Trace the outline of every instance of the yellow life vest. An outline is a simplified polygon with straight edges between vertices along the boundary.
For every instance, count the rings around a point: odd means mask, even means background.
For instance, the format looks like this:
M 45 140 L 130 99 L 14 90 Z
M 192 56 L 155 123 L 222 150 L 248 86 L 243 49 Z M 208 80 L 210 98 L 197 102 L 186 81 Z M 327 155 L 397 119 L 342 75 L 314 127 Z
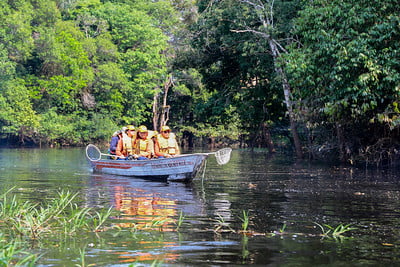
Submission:
M 155 137 L 157 132 L 152 130 L 148 130 L 147 140 L 148 139 L 152 139 L 150 138 Z
M 157 137 L 157 133 L 159 132 L 156 131 L 150 130 L 149 129 L 147 138 L 148 140 L 148 149 L 150 150 L 151 156 L 152 158 L 155 154 L 154 147 L 154 143 L 152 138 L 155 137 Z
M 141 154 L 143 152 L 147 152 L 147 148 L 149 141 L 149 139 L 137 139 L 135 143 L 135 154 Z
M 128 134 L 123 133 L 122 142 L 123 140 L 123 151 L 126 151 L 126 155 L 130 155 L 133 154 L 133 144 L 132 146 L 133 139 L 127 135 Z
M 170 132 L 168 140 L 165 138 L 160 134 L 157 135 L 157 140 L 159 147 L 159 151 L 162 153 L 167 153 L 171 155 L 175 155 L 177 152 L 177 142 L 175 136 L 175 134 L 171 133 Z

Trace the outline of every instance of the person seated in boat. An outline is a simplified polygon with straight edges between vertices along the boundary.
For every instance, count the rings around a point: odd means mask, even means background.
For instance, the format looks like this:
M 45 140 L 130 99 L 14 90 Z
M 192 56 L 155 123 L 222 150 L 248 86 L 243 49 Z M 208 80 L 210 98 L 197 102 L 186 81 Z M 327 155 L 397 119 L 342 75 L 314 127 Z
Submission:
M 135 158 L 139 160 L 143 160 L 151 158 L 151 149 L 152 145 L 149 143 L 153 142 L 151 138 L 148 138 L 149 133 L 147 127 L 143 125 L 142 125 L 138 127 L 137 134 L 134 144 L 134 149 L 136 157 Z
M 171 129 L 167 126 L 162 126 L 160 131 L 161 133 L 157 135 L 156 141 L 154 147 L 155 155 L 159 158 L 168 158 L 176 156 L 180 154 L 180 151 L 179 146 L 174 133 L 171 133 Z
M 118 155 L 118 159 L 127 159 L 131 156 L 134 156 L 134 152 L 135 132 L 135 127 L 132 125 L 127 125 L 125 131 L 122 131 L 122 137 L 119 141 L 117 145 L 116 152 L 117 157 Z
M 114 155 L 112 156 L 110 156 L 109 159 L 115 159 L 118 157 L 114 157 L 116 156 L 116 151 L 119 140 L 122 138 L 122 130 L 119 130 L 114 132 L 111 138 L 109 148 L 109 154 Z
M 152 141 L 148 143 L 150 152 L 151 152 L 151 157 L 149 158 L 156 158 L 154 148 L 155 141 L 158 133 L 159 132 L 150 130 L 149 129 L 147 139 L 151 140 Z

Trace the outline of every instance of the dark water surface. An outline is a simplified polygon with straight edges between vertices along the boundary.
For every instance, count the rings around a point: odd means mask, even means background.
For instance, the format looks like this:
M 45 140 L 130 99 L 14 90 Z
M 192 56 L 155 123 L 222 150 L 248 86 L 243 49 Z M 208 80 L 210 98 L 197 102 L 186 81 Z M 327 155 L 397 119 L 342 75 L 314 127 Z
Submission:
M 106 266 L 150 265 L 154 264 L 186 266 L 198 265 L 209 266 L 225 266 L 254 264 L 266 266 L 368 266 L 384 265 L 393 266 L 400 263 L 400 177 L 397 170 L 376 171 L 311 164 L 304 162 L 291 162 L 280 154 L 270 158 L 261 152 L 255 153 L 234 150 L 230 164 L 218 166 L 213 158 L 208 159 L 203 180 L 200 176 L 191 184 L 156 182 L 117 176 L 92 173 L 86 161 L 83 148 L 69 149 L 0 149 L 0 192 L 15 187 L 13 192 L 22 198 L 40 202 L 55 197 L 60 190 L 77 192 L 80 205 L 99 209 L 112 207 L 120 212 L 120 216 L 112 218 L 113 229 L 99 233 L 89 233 L 83 236 L 60 237 L 56 240 L 41 240 L 32 244 L 32 252 L 40 254 L 38 266 L 72 266 L 82 263 L 81 251 L 84 251 L 85 263 Z M 335 238 L 330 234 L 326 237 L 321 236 L 322 231 L 318 224 L 328 229 L 324 224 L 335 227 L 342 223 L 358 228 Z M 243 210 L 248 214 L 249 220 L 248 233 L 242 233 Z M 180 215 L 184 215 L 182 225 L 177 229 Z

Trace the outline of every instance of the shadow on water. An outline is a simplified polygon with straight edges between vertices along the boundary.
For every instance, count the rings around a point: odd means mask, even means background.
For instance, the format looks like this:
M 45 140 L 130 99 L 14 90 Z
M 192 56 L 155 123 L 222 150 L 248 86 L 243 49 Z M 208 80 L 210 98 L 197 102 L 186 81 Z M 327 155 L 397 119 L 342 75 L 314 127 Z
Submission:
M 92 173 L 84 157 L 84 149 L 0 149 L 0 181 L 2 190 L 13 187 L 20 197 L 34 201 L 40 201 L 54 197 L 59 189 L 79 192 L 79 205 L 100 209 L 112 207 L 118 215 L 112 217 L 109 231 L 98 233 L 85 233 L 81 236 L 42 241 L 33 250 L 44 254 L 38 262 L 42 266 L 79 264 L 80 252 L 84 248 L 88 264 L 125 266 L 137 262 L 153 263 L 157 261 L 167 265 L 232 265 L 253 264 L 273 266 L 306 266 L 325 265 L 340 266 L 394 264 L 399 263 L 400 180 L 396 170 L 368 170 L 303 162 L 294 162 L 279 154 L 269 158 L 263 153 L 253 153 L 234 150 L 230 164 L 219 166 L 212 157 L 208 160 L 203 176 L 199 175 L 191 184 L 158 182 L 111 175 Z M 316 223 L 325 227 L 349 224 L 358 229 L 347 232 L 338 238 L 331 235 L 324 236 Z M 243 211 L 247 211 L 249 223 L 247 232 L 243 232 Z

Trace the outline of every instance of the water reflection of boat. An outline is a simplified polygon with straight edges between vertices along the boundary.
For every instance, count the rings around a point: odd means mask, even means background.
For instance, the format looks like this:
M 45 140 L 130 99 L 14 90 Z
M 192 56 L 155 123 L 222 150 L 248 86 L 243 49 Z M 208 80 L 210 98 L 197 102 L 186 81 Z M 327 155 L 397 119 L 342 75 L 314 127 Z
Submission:
M 179 217 L 181 212 L 185 216 L 192 216 L 204 213 L 202 202 L 197 198 L 193 188 L 189 185 L 182 183 L 177 183 L 172 186 L 164 182 L 155 181 L 151 181 L 144 179 L 132 179 L 106 174 L 95 174 L 91 180 L 91 194 L 104 195 L 104 189 L 106 189 L 106 194 L 115 209 L 121 212 L 117 225 L 122 228 L 151 229 L 154 227 L 163 231 L 173 231 L 176 227 L 176 222 Z
M 181 155 L 171 158 L 144 160 L 123 160 L 103 159 L 102 156 L 109 156 L 105 154 L 102 154 L 96 146 L 92 145 L 88 145 L 86 148 L 86 156 L 95 172 L 99 172 L 118 175 L 138 177 L 143 177 L 174 181 L 189 181 L 193 179 L 204 164 L 209 155 L 214 154 L 219 164 L 225 164 L 229 162 L 231 150 L 229 147 L 212 153 L 205 153 L 187 154 Z

